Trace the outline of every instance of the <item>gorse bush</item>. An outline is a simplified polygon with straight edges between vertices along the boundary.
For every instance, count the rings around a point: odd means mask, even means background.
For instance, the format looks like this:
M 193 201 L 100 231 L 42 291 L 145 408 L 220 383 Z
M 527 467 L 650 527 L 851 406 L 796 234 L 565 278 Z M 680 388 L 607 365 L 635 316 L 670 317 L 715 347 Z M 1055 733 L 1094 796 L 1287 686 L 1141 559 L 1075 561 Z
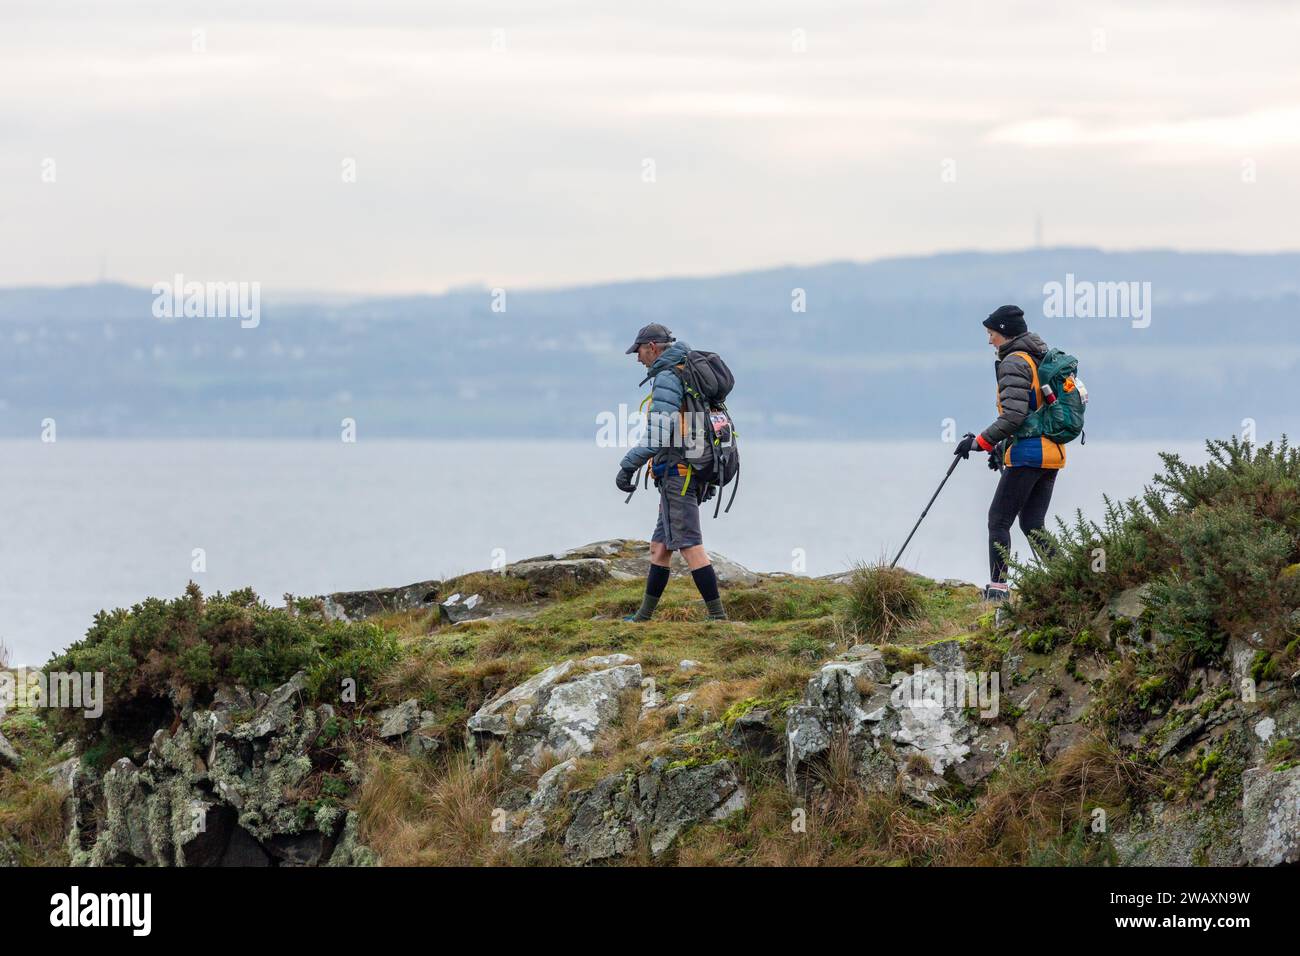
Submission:
M 1139 584 L 1150 584 L 1146 612 L 1151 629 L 1170 636 L 1197 660 L 1220 655 L 1229 637 L 1247 627 L 1284 638 L 1291 627 L 1291 615 L 1300 605 L 1300 575 L 1295 573 L 1300 556 L 1300 453 L 1285 441 L 1255 447 L 1236 439 L 1207 441 L 1208 463 L 1191 466 L 1175 454 L 1161 453 L 1164 469 L 1140 497 L 1119 504 L 1108 499 L 1101 524 L 1078 516 L 1072 526 L 1058 520 L 1058 531 L 1049 537 L 1056 553 L 1034 565 L 1014 565 L 1020 599 L 1016 609 L 1017 620 L 1031 627 L 1062 626 L 1074 633 L 1084 628 L 1119 590 Z
M 323 694 L 337 703 L 342 680 L 354 679 L 361 700 L 380 672 L 398 658 L 397 638 L 373 624 L 331 621 L 265 605 L 249 588 L 206 599 L 192 581 L 182 597 L 169 601 L 151 598 L 127 610 L 100 611 L 85 638 L 49 661 L 49 671 L 101 672 L 104 676 L 104 721 L 85 720 L 80 710 L 55 712 L 56 719 L 73 723 L 72 729 L 85 739 L 109 733 L 131 737 L 137 732 L 151 732 L 172 709 L 172 701 L 187 697 L 202 704 L 222 684 L 240 684 L 251 689 L 270 689 L 302 670 L 308 674 L 307 693 L 314 698 Z
M 1300 606 L 1300 578 L 1285 572 L 1295 562 L 1297 543 L 1296 533 L 1262 518 L 1242 501 L 1207 509 L 1199 509 L 1171 522 L 1165 534 L 1171 563 L 1168 570 L 1154 579 L 1148 600 L 1154 627 L 1182 641 L 1202 659 L 1222 653 L 1229 634 L 1261 625 L 1281 627 L 1292 609 Z

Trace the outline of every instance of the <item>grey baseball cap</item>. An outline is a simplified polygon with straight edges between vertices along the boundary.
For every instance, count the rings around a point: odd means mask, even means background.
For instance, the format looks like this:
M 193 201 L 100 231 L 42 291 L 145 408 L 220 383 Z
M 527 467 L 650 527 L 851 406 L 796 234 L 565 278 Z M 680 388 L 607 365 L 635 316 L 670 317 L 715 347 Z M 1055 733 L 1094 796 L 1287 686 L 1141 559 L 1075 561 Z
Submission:
M 671 331 L 661 324 L 651 323 L 640 330 L 632 346 L 627 349 L 625 354 L 634 354 L 642 344 L 651 343 L 670 343 L 675 341 Z

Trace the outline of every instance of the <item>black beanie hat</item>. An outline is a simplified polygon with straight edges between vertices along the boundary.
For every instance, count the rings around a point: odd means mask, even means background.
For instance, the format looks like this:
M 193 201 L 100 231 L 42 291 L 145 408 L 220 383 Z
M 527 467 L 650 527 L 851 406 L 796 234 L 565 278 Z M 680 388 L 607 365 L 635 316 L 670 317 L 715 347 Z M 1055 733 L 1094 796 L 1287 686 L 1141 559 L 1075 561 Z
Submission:
M 1028 331 L 1024 316 L 1023 310 L 1016 305 L 1003 305 L 990 314 L 982 323 L 985 327 L 998 332 L 1007 338 L 1012 339 Z

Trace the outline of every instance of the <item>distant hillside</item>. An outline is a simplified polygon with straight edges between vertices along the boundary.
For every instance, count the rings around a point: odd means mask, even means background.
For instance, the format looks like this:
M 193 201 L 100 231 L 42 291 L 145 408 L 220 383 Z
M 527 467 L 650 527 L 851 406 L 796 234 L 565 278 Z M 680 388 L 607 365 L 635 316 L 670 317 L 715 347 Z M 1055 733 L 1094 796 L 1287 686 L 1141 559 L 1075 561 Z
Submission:
M 257 328 L 241 328 L 238 319 L 155 319 L 151 290 L 114 284 L 0 290 L 0 408 L 0 436 L 34 437 L 47 416 L 57 420 L 61 437 L 333 437 L 347 416 L 369 437 L 585 437 L 594 434 L 597 413 L 640 401 L 638 366 L 622 352 L 640 324 L 660 320 L 693 345 L 723 352 L 739 378 L 733 407 L 749 437 L 915 437 L 932 434 L 950 416 L 963 428 L 983 425 L 991 409 L 991 360 L 978 322 L 996 305 L 1016 301 L 1050 342 L 1077 353 L 1094 400 L 1089 437 L 1186 437 L 1238 429 L 1244 417 L 1256 418 L 1262 433 L 1279 432 L 1274 387 L 1300 360 L 1293 329 L 1300 306 L 1300 254 L 1249 255 L 1059 248 L 1009 253 L 966 253 L 776 269 L 710 278 L 646 280 L 549 291 L 507 290 L 506 311 L 494 313 L 489 289 L 439 295 L 277 305 L 268 288 Z M 1044 317 L 1044 286 L 1070 275 L 1078 282 L 1151 282 L 1150 325 L 1139 329 L 1127 318 Z M 807 311 L 792 311 L 795 290 L 803 290 Z

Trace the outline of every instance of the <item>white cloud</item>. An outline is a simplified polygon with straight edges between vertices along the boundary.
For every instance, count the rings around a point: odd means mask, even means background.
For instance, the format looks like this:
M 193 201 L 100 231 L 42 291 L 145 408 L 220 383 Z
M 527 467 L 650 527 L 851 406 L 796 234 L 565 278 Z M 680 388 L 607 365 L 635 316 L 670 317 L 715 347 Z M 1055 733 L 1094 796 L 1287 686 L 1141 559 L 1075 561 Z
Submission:
M 1102 126 L 1086 124 L 1074 118 L 1064 116 L 1030 120 L 999 127 L 988 134 L 988 142 L 1031 147 L 1097 147 L 1131 146 L 1194 147 L 1233 151 L 1300 144 L 1300 107 L 1261 110 L 1234 116 L 1206 117 L 1133 125 Z M 1191 159 L 1199 154 L 1184 151 L 1182 155 Z
M 1039 212 L 1052 242 L 1258 249 L 1294 246 L 1292 216 L 1300 191 L 1289 175 L 1300 155 L 1300 80 L 1293 57 L 1300 18 L 1288 4 L 1212 2 L 963 4 L 925 0 L 846 7 L 826 0 L 565 3 L 530 0 L 434 5 L 418 0 L 168 3 L 122 2 L 64 5 L 48 0 L 11 0 L 0 9 L 0 210 L 0 283 L 91 278 L 104 254 L 110 276 L 141 282 L 176 272 L 260 280 L 268 289 L 431 290 L 488 275 L 512 285 L 718 271 L 959 247 L 1006 248 L 1027 245 Z M 39 179 L 45 158 L 58 161 L 57 184 Z M 340 182 L 343 158 L 356 159 L 357 182 Z M 1258 164 L 1257 182 L 1243 186 L 1241 160 Z M 807 31 L 807 53 L 790 48 L 795 28 Z M 203 29 L 206 53 L 191 53 L 192 30 Z M 656 162 L 657 182 L 641 181 L 643 159 Z M 492 50 L 492 30 L 505 29 L 505 52 Z M 1092 52 L 1096 29 L 1104 30 L 1106 53 Z M 944 160 L 953 160 L 954 182 L 939 179 Z

